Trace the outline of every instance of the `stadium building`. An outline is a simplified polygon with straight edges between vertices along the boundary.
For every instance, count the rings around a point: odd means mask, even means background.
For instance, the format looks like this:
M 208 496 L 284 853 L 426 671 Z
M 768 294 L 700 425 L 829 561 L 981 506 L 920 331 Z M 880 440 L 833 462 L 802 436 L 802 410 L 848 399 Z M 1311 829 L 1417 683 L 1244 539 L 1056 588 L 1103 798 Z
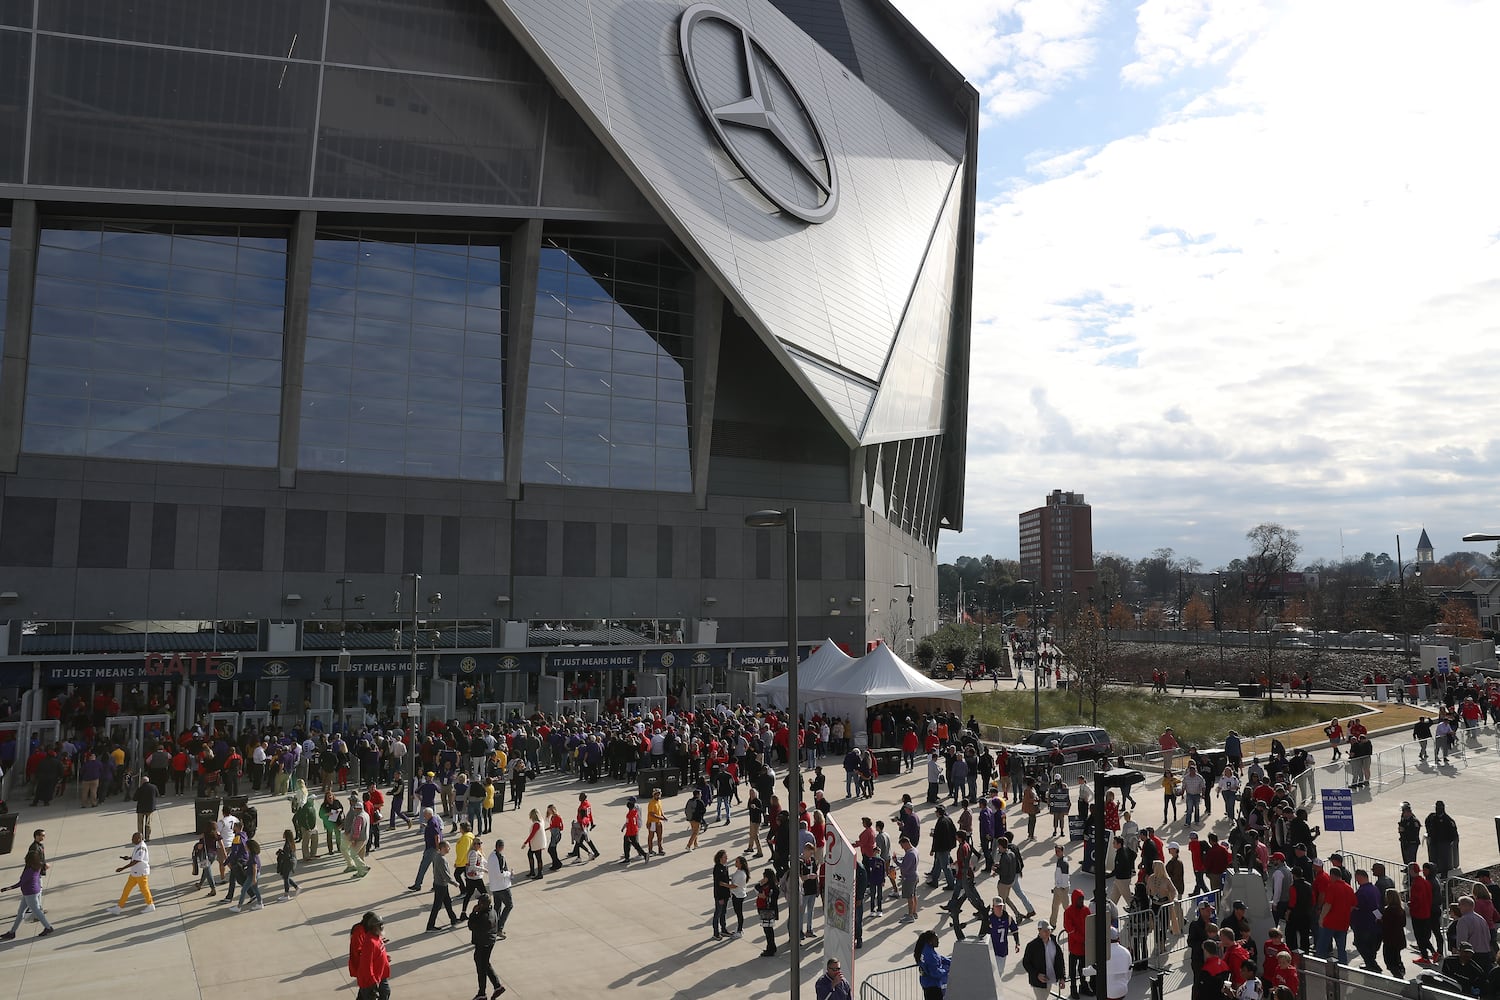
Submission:
M 747 512 L 795 503 L 800 518 L 800 637 L 862 647 L 883 637 L 899 651 L 935 617 L 937 534 L 962 528 L 978 95 L 886 0 L 717 0 L 712 4 L 610 0 L 0 0 L 0 692 L 100 687 L 129 706 L 172 687 L 228 706 L 269 693 L 337 710 L 366 690 L 386 706 L 401 702 L 412 647 L 438 701 L 471 684 L 486 704 L 643 693 L 642 671 L 676 690 L 721 691 L 775 665 L 785 621 L 781 532 L 746 527 Z

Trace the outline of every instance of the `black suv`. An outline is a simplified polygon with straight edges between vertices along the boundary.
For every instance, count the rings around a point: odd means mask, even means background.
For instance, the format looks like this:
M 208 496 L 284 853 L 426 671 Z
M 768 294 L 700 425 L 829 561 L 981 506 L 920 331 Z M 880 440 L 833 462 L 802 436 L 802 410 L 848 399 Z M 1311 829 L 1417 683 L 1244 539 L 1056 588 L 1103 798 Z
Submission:
M 1056 741 L 1066 763 L 1101 759 L 1112 753 L 1112 741 L 1107 731 L 1099 727 L 1087 726 L 1059 726 L 1038 731 L 1030 735 L 1025 741 L 1010 748 L 1011 752 L 1026 757 L 1038 757 L 1045 760 L 1051 752 L 1052 744 Z

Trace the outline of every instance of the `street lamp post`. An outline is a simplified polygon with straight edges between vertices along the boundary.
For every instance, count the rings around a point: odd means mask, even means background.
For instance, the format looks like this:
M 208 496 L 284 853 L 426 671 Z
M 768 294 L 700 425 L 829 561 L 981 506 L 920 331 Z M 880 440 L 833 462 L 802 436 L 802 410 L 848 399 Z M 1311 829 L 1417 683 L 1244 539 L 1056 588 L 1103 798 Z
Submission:
M 1221 572 L 1216 571 L 1213 575 L 1215 579 L 1213 593 L 1213 611 L 1215 626 L 1218 635 L 1219 657 L 1221 669 L 1221 675 L 1224 665 L 1224 654 L 1223 627 L 1219 603 L 1220 591 L 1223 586 Z M 1182 623 L 1179 616 L 1179 625 Z
M 754 528 L 784 527 L 786 536 L 785 590 L 786 594 L 788 648 L 787 672 L 788 760 L 789 772 L 787 821 L 789 826 L 800 801 L 800 760 L 797 675 L 798 669 L 797 644 L 798 611 L 797 592 L 797 514 L 795 506 L 788 506 L 783 510 L 760 510 L 745 517 L 745 525 Z M 801 943 L 800 938 L 800 889 L 794 885 L 793 890 L 787 894 L 790 925 L 789 942 L 791 959 L 790 1000 L 800 1000 Z M 795 832 L 794 828 L 783 833 L 789 835 Z
M 1040 687 L 1039 676 L 1040 653 L 1037 617 L 1037 586 L 1034 581 L 1026 579 L 1018 579 L 1015 583 L 1028 585 L 1030 590 L 1032 609 L 1031 623 L 1033 632 L 1033 650 L 1038 668 L 1034 669 L 1033 676 L 1034 716 L 1034 731 L 1040 730 L 1040 700 L 1039 691 Z M 1017 664 L 1016 669 L 1020 671 L 1021 667 Z
M 413 572 L 402 575 L 404 580 L 410 580 L 412 585 L 412 626 L 410 642 L 411 687 L 408 693 L 407 706 L 409 744 L 407 754 L 409 777 L 408 802 L 414 802 L 416 793 L 417 749 L 417 732 L 420 703 L 418 672 L 418 639 L 420 627 L 419 589 L 422 578 L 421 574 Z M 428 599 L 434 612 L 442 595 L 436 593 Z
M 346 638 L 348 601 L 347 596 L 347 588 L 355 581 L 342 577 L 335 581 L 340 588 L 340 651 L 337 670 L 337 706 L 342 723 L 342 713 L 345 706 L 345 687 L 347 674 L 350 669 L 350 657 L 347 649 Z M 364 605 L 365 595 L 357 595 L 355 599 L 356 605 Z

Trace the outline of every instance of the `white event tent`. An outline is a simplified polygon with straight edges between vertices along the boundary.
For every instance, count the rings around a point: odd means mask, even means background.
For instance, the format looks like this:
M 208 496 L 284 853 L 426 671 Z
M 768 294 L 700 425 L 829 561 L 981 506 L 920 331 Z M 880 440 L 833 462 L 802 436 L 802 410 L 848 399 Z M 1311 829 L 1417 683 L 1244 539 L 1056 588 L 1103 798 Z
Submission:
M 829 714 L 850 719 L 857 734 L 864 732 L 867 712 L 872 706 L 893 702 L 909 703 L 916 708 L 929 708 L 937 701 L 947 702 L 950 709 L 963 701 L 961 693 L 925 676 L 902 660 L 883 643 L 859 659 L 849 658 L 831 640 L 825 642 L 799 666 L 798 681 L 799 712 L 804 715 Z M 756 686 L 757 697 L 778 708 L 786 705 L 787 683 L 785 674 Z

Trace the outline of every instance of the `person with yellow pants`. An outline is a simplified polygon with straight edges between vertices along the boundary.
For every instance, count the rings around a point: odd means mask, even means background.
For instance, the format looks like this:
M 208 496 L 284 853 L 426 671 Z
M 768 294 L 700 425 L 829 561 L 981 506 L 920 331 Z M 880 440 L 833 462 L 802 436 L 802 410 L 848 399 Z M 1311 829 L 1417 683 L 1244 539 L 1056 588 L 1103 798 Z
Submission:
M 113 909 L 113 913 L 122 913 L 133 891 L 138 887 L 145 902 L 144 912 L 154 912 L 155 906 L 149 885 L 150 863 L 149 847 L 139 832 L 132 836 L 132 852 L 130 856 L 121 858 L 127 863 L 116 869 L 116 873 L 129 872 L 126 882 L 118 903 Z

